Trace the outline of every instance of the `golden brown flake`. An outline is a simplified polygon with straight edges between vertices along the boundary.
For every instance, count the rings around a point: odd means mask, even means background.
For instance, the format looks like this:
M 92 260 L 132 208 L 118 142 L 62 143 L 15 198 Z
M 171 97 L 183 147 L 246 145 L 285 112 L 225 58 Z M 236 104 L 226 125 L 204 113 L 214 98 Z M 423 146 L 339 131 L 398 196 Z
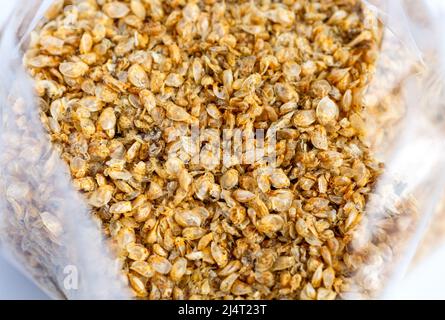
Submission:
M 362 112 L 362 95 L 372 75 L 378 42 L 375 26 L 364 23 L 366 14 L 359 0 L 337 1 L 185 1 L 131 0 L 113 1 L 78 0 L 56 2 L 46 16 L 48 20 L 34 33 L 35 39 L 24 60 L 36 83 L 36 91 L 43 100 L 42 119 L 69 166 L 76 188 L 85 194 L 94 214 L 101 218 L 105 231 L 115 242 L 131 286 L 138 297 L 152 299 L 234 299 L 336 299 L 348 286 L 343 285 L 355 264 L 347 250 L 352 232 L 362 217 L 365 203 L 378 173 L 378 166 L 362 139 L 366 131 Z M 277 157 L 271 166 L 265 162 L 243 163 L 247 156 L 245 138 L 237 133 L 238 129 L 251 133 L 263 128 L 265 143 Z M 239 157 L 219 158 L 224 135 L 241 141 Z M 55 217 L 45 212 L 41 222 L 56 237 L 62 230 Z M 194 125 L 201 131 L 198 139 L 191 134 Z

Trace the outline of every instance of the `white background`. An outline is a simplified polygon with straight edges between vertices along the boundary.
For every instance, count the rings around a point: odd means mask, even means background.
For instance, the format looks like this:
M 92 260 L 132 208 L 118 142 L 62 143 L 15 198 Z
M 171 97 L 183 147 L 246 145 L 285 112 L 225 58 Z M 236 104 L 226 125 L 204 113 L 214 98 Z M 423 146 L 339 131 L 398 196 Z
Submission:
M 386 298 L 397 299 L 445 299 L 445 292 L 443 289 L 445 286 L 445 277 L 443 272 L 445 264 L 445 248 L 443 248 L 408 273 L 404 280 L 392 291 L 387 294 Z M 46 295 L 30 281 L 11 266 L 0 256 L 0 299 L 49 299 Z M 0 29 L 2 26 L 5 18 L 14 4 L 14 0 L 0 0 L 1 9 L 0 12 Z
M 7 262 L 0 256 L 0 299 L 49 299 L 46 295 L 30 281 L 17 271 Z

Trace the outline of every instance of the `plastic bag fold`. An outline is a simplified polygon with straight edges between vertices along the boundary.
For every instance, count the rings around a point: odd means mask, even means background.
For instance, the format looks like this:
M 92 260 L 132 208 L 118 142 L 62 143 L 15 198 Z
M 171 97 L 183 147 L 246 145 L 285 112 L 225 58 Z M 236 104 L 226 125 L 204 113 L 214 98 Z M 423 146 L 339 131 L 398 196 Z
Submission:
M 443 2 L 431 0 L 367 0 L 366 5 L 380 21 L 382 36 L 378 61 L 372 82 L 363 96 L 364 120 L 367 130 L 366 141 L 385 168 L 367 205 L 366 211 L 353 234 L 349 250 L 351 274 L 351 286 L 343 298 L 368 298 L 382 297 L 400 280 L 410 263 L 445 190 L 445 159 L 444 74 L 445 43 L 442 32 L 445 26 L 439 12 L 445 12 Z M 110 250 L 101 232 L 100 223 L 92 217 L 84 200 L 71 185 L 69 172 L 43 130 L 31 80 L 22 66 L 22 56 L 29 34 L 43 17 L 52 0 L 42 1 L 18 1 L 1 30 L 0 51 L 3 67 L 0 77 L 0 242 L 2 252 L 54 298 L 83 299 L 127 299 L 133 297 L 119 271 L 120 266 Z

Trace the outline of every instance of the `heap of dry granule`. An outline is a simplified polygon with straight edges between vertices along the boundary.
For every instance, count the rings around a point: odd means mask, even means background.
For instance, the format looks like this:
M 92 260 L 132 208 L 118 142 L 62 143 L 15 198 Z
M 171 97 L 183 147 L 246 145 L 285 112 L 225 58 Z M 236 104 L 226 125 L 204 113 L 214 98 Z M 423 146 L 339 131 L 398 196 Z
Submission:
M 40 98 L 42 120 L 61 156 L 69 166 L 75 187 L 85 195 L 93 213 L 103 221 L 104 232 L 109 236 L 136 296 L 151 299 L 335 299 L 348 290 L 348 281 L 355 264 L 347 248 L 352 232 L 361 219 L 367 200 L 380 169 L 364 142 L 363 96 L 372 76 L 378 49 L 378 26 L 358 0 L 236 0 L 146 0 L 118 1 L 96 0 L 58 0 L 47 15 L 46 20 L 33 34 L 24 61 L 36 83 L 36 90 Z M 253 132 L 264 129 L 267 145 L 274 134 L 274 162 L 212 161 L 222 146 L 223 133 L 230 137 L 240 130 Z M 198 127 L 204 142 L 194 160 L 192 126 Z

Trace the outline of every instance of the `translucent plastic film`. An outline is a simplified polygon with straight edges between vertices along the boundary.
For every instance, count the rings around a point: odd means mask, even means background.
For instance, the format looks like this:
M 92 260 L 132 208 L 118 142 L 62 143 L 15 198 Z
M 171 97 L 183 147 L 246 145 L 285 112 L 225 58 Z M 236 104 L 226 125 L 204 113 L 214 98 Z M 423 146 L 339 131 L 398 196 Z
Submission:
M 22 67 L 22 51 L 20 46 L 47 8 L 51 1 L 32 1 L 31 7 L 29 1 L 17 1 L 16 7 L 1 32 L 0 56 L 4 59 L 4 67 L 1 75 L 0 150 L 0 240 L 2 251 L 53 298 L 84 299 L 115 299 L 130 298 L 129 292 L 119 272 L 119 266 L 112 256 L 102 236 L 98 222 L 93 220 L 84 201 L 72 187 L 68 171 L 51 145 L 43 130 L 36 106 L 32 83 Z
M 358 253 L 358 269 L 353 278 L 360 291 L 369 292 L 373 296 L 385 295 L 404 275 L 434 213 L 443 194 L 444 186 L 443 170 L 444 166 L 443 79 L 443 48 L 436 44 L 441 43 L 439 30 L 443 29 L 442 22 L 435 16 L 444 9 L 440 2 L 428 1 L 372 1 L 370 8 L 376 11 L 385 27 L 376 73 L 365 98 L 365 106 L 370 115 L 365 119 L 371 123 L 369 136 L 373 141 L 376 152 L 381 154 L 385 168 L 376 185 L 375 191 L 368 201 L 364 217 L 355 231 L 352 243 L 352 252 Z M 441 220 L 433 222 L 437 225 L 443 224 Z
M 200 291 L 186 290 L 178 297 L 201 296 L 217 287 L 216 299 L 230 294 L 253 298 L 353 299 L 360 298 L 382 298 L 405 274 L 445 192 L 444 42 L 442 32 L 445 28 L 439 14 L 445 12 L 442 1 L 424 0 L 344 0 L 332 1 L 339 7 L 329 18 L 315 12 L 331 1 L 254 1 L 242 8 L 253 15 L 242 23 L 274 23 L 273 31 L 295 19 L 289 9 L 320 24 L 313 31 L 310 23 L 299 28 L 294 47 L 277 53 L 277 57 L 264 56 L 250 64 L 251 57 L 232 63 L 243 70 L 224 73 L 217 58 L 194 57 L 181 76 L 173 75 L 149 84 L 161 87 L 155 94 L 134 88 L 128 94 L 119 81 L 147 82 L 149 77 L 160 74 L 167 54 L 180 61 L 185 54 L 174 54 L 183 46 L 174 44 L 172 38 L 193 29 L 186 20 L 201 21 L 194 2 L 181 13 L 172 13 L 165 22 L 167 30 L 176 23 L 183 26 L 160 40 L 156 38 L 164 26 L 155 22 L 140 29 L 151 34 L 145 38 L 135 32 L 127 43 L 124 36 L 99 41 L 97 51 L 112 49 L 125 55 L 136 45 L 147 46 L 129 58 L 137 61 L 149 55 L 150 64 L 147 78 L 132 77 L 128 68 L 106 79 L 108 91 L 95 91 L 96 95 L 126 95 L 124 106 L 144 109 L 143 116 L 160 126 L 167 123 L 164 133 L 152 139 L 175 139 L 176 122 L 188 123 L 190 114 L 181 112 L 204 97 L 211 100 L 196 118 L 218 125 L 220 114 L 239 108 L 237 123 L 249 123 L 250 119 L 239 114 L 250 112 L 249 105 L 260 104 L 252 118 L 267 119 L 254 124 L 261 128 L 267 124 L 266 139 L 278 129 L 276 148 L 289 148 L 279 160 L 291 153 L 293 168 L 271 168 L 239 179 L 246 190 L 253 183 L 253 190 L 236 192 L 217 185 L 218 175 L 202 189 L 196 188 L 193 201 L 204 205 L 205 218 L 175 207 L 189 195 L 179 193 L 181 182 L 156 183 L 164 176 L 171 180 L 165 160 L 145 159 L 141 162 L 156 179 L 144 177 L 133 183 L 117 182 L 117 189 L 134 191 L 140 185 L 149 186 L 141 198 L 129 197 L 133 204 L 155 192 L 175 195 L 170 202 L 153 200 L 152 217 L 139 220 L 131 216 L 121 224 L 135 225 L 153 255 L 147 261 L 157 261 L 157 276 L 136 274 L 137 267 L 129 273 L 132 293 L 120 269 L 128 270 L 127 256 L 117 258 L 110 245 L 120 241 L 105 239 L 103 227 L 84 197 L 73 186 L 73 178 L 62 157 L 64 144 L 52 144 L 43 126 L 60 131 L 57 111 L 48 104 L 64 94 L 54 82 L 39 79 L 40 98 L 35 97 L 35 84 L 22 65 L 37 56 L 34 51 L 27 52 L 31 34 L 54 16 L 44 16 L 51 4 L 57 3 L 56 17 L 65 3 L 63 23 L 72 28 L 80 12 L 99 7 L 111 1 L 47 1 L 19 1 L 0 32 L 0 54 L 4 67 L 0 76 L 0 240 L 2 252 L 54 298 L 126 299 L 138 295 L 142 297 L 171 297 L 173 275 L 167 275 L 174 260 L 177 268 L 184 267 L 180 278 L 199 279 Z M 115 28 L 108 34 L 127 32 L 127 27 L 117 20 L 133 10 L 125 22 L 135 28 L 140 26 L 138 18 L 162 20 L 161 1 L 144 1 L 145 7 L 126 1 L 124 6 L 109 6 L 107 14 L 114 17 L 110 23 L 103 13 L 95 15 Z M 294 51 L 306 50 L 309 44 L 297 37 L 312 33 L 327 54 L 300 55 L 319 60 L 317 64 L 306 60 L 299 66 L 279 62 Z M 268 45 L 260 25 L 238 28 L 247 34 L 236 40 L 255 39 L 255 47 L 289 46 L 294 40 L 291 32 L 281 34 Z M 327 30 L 337 30 L 331 25 L 355 23 L 359 14 L 364 31 L 351 30 L 349 41 L 342 50 L 332 50 Z M 219 46 L 196 45 L 189 51 L 209 50 L 209 55 L 243 54 L 243 49 L 227 50 L 235 41 L 230 36 Z M 277 100 L 267 95 L 286 96 L 287 84 L 275 85 L 282 77 L 301 92 L 299 99 L 292 97 L 277 108 Z M 173 93 L 180 95 L 183 82 L 192 87 L 203 77 L 202 84 L 196 91 L 196 99 L 173 100 Z M 205 178 L 226 165 L 211 167 L 198 163 L 192 179 L 207 183 Z M 217 39 L 225 25 L 203 19 L 195 28 L 206 30 L 210 22 L 217 25 L 207 38 Z M 133 139 L 126 152 L 141 148 L 151 131 Z M 171 150 L 185 145 L 187 129 L 182 123 L 179 130 L 180 142 L 168 143 Z M 103 64 L 111 73 L 129 61 L 115 59 Z M 225 262 L 222 248 L 228 238 L 234 239 Z M 42 78 L 64 79 L 58 71 L 49 70 Z M 32 68 L 37 69 L 53 60 L 32 60 Z M 210 77 L 220 73 L 224 83 L 219 88 Z M 239 170 L 241 175 L 264 165 L 259 163 Z M 192 219 L 171 218 L 178 212 L 192 215 Z M 213 14 L 218 17 L 225 14 L 217 2 Z M 124 159 L 110 159 L 111 166 L 119 167 Z M 325 142 L 327 132 L 337 140 L 332 145 Z M 158 281 L 168 289 L 152 286 L 149 281 Z M 350 16 L 341 8 L 350 6 L 355 10 Z M 200 223 L 207 218 L 210 234 Z M 169 50 L 158 49 L 159 43 L 167 43 Z M 320 111 L 321 107 L 331 108 L 331 114 Z M 68 85 L 76 86 L 76 80 L 67 79 Z M 268 224 L 281 226 L 270 232 Z M 237 289 L 224 288 L 230 281 Z M 323 116 L 336 121 L 323 123 Z M 232 96 L 234 105 L 224 105 Z M 73 46 L 77 41 L 74 36 L 68 43 Z M 267 183 L 262 179 L 274 171 Z M 43 103 L 50 112 L 39 110 Z M 314 115 L 312 120 L 297 115 Z M 192 82 L 183 81 L 191 73 Z M 114 137 L 113 128 L 105 133 Z M 317 68 L 323 70 L 310 78 Z M 160 119 L 165 113 L 172 119 Z M 232 88 L 223 90 L 229 81 Z M 83 45 L 88 47 L 88 34 Z M 168 71 L 176 64 L 169 62 Z M 201 32 L 201 40 L 208 34 Z

